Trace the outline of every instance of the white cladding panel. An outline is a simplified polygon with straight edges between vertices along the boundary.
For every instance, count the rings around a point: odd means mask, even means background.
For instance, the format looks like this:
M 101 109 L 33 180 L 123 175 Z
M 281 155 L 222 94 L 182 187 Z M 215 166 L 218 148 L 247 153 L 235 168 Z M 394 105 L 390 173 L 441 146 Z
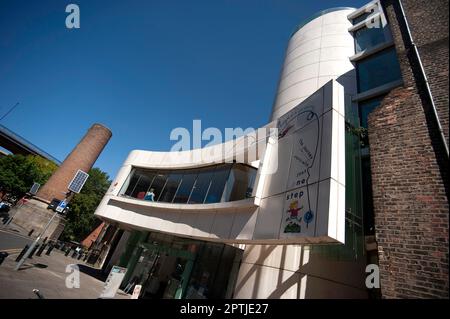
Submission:
M 354 68 L 348 58 L 354 54 L 354 41 L 352 35 L 347 31 L 352 24 L 347 17 L 354 9 L 346 9 L 330 12 L 318 17 L 302 27 L 291 38 L 286 53 L 285 59 L 273 108 L 271 120 L 275 120 L 307 98 L 316 91 L 325 83 L 332 79 L 338 79 L 344 77 L 351 77 L 350 81 L 345 81 L 345 90 L 350 93 L 356 91 L 356 82 Z

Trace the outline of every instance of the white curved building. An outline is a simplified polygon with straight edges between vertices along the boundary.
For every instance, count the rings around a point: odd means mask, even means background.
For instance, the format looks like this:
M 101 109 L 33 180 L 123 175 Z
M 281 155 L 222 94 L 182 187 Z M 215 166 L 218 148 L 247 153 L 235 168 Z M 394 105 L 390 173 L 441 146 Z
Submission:
M 292 35 L 286 50 L 285 58 L 273 107 L 271 120 L 275 120 L 302 102 L 331 79 L 337 79 L 346 89 L 346 93 L 351 94 L 356 93 L 356 76 L 353 64 L 349 59 L 355 52 L 353 36 L 347 31 L 352 25 L 347 16 L 355 10 L 343 7 L 324 10 L 301 24 Z
M 359 141 L 345 128 L 353 122 L 357 106 L 354 97 L 358 94 L 355 66 L 351 59 L 355 54 L 355 39 L 349 30 L 353 28 L 352 19 L 365 15 L 365 9 L 335 8 L 320 12 L 300 25 L 290 39 L 271 116 L 271 122 L 259 130 L 223 144 L 180 152 L 156 152 L 137 150 L 130 153 L 95 213 L 96 217 L 108 222 L 115 231 L 101 236 L 99 242 L 118 247 L 102 253 L 109 267 L 116 264 L 128 268 L 123 287 L 139 283 L 143 285 L 142 298 L 314 298 L 335 297 L 366 298 L 367 294 L 364 277 L 365 260 L 360 217 L 361 205 L 359 187 Z M 153 288 L 156 281 L 161 289 Z

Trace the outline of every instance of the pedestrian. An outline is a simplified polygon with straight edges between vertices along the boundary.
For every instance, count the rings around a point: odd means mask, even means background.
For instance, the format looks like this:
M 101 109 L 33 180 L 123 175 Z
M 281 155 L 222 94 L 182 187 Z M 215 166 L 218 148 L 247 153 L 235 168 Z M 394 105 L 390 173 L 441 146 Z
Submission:
M 155 201 L 154 198 L 155 200 L 154 188 L 151 188 L 146 194 L 144 198 L 144 200 L 150 201 L 154 202 Z

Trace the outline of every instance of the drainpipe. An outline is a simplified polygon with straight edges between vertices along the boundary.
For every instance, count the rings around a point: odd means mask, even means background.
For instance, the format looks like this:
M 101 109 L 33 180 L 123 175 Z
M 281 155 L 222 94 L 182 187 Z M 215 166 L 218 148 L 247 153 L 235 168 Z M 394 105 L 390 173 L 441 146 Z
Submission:
M 428 95 L 431 101 L 433 112 L 434 117 L 437 123 L 440 134 L 441 139 L 444 146 L 447 158 L 449 158 L 449 149 L 447 143 L 441 123 L 439 117 L 434 100 L 430 87 L 429 82 L 424 69 L 417 47 L 413 39 L 401 0 L 398 1 L 401 11 L 402 17 L 406 27 L 409 40 L 413 46 L 414 52 L 419 63 L 421 73 L 424 79 Z

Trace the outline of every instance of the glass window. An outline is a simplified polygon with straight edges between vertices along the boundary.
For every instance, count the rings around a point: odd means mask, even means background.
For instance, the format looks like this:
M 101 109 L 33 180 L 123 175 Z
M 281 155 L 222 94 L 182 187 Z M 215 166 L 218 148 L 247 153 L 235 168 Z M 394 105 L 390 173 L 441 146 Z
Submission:
M 358 103 L 358 105 L 360 116 L 360 121 L 361 121 L 360 125 L 365 128 L 368 128 L 367 122 L 368 118 L 368 116 L 373 110 L 379 106 L 384 97 L 384 95 L 375 98 L 363 101 Z
M 133 190 L 130 196 L 135 198 L 142 199 L 143 199 L 151 184 L 154 176 L 154 173 L 150 172 L 147 172 L 137 171 L 136 175 L 139 175 L 139 178 L 134 189 Z
M 153 182 L 151 186 L 151 188 L 153 188 L 155 196 L 155 201 L 159 201 L 162 191 L 166 183 L 167 177 L 167 175 L 162 172 L 158 172 L 158 173 L 155 177 Z
M 127 196 L 131 196 L 131 194 L 133 191 L 135 187 L 137 182 L 138 182 L 139 178 L 140 175 L 137 175 L 133 170 L 122 187 L 120 194 L 123 194 Z
M 237 200 L 243 199 L 251 196 L 256 175 L 257 169 L 243 164 L 221 164 L 218 165 L 195 169 L 171 170 L 163 170 L 159 171 L 139 168 L 133 170 L 122 186 L 121 195 L 129 196 L 140 199 L 144 199 L 146 193 L 153 188 L 154 197 L 155 201 L 174 203 L 216 203 L 224 201 Z
M 232 201 L 241 200 L 246 198 L 251 197 L 253 190 L 254 183 L 256 176 L 256 169 L 243 165 L 235 165 L 233 168 L 229 178 L 229 183 L 227 183 L 226 198 L 227 201 Z
M 171 173 L 167 179 L 167 180 L 166 184 L 158 201 L 163 202 L 172 202 L 172 201 L 180 183 L 182 176 L 182 174 L 178 173 Z
M 364 12 L 364 13 L 358 16 L 352 20 L 353 25 L 355 25 L 363 21 L 371 15 L 375 13 L 375 11 L 378 12 L 378 8 L 376 7 L 372 7 L 369 12 Z
M 204 203 L 214 203 L 221 202 L 224 188 L 230 173 L 231 165 L 224 165 L 216 168 L 207 196 Z
M 179 186 L 178 190 L 175 197 L 173 201 L 175 203 L 187 203 L 192 190 L 192 189 L 197 177 L 197 171 L 195 170 L 190 170 L 192 171 L 188 171 L 182 176 L 181 183 Z
M 209 189 L 214 172 L 214 168 L 208 170 L 202 169 L 199 173 L 196 181 L 193 187 L 192 193 L 190 197 L 189 202 L 191 204 L 199 204 L 204 203 L 205 197 Z
M 383 85 L 401 79 L 401 73 L 395 49 L 391 48 L 392 49 L 385 50 L 371 56 L 357 63 L 358 83 L 358 91 L 363 92 Z
M 369 28 L 365 27 L 361 28 L 354 32 L 356 52 L 360 52 L 366 49 L 368 49 L 380 44 L 385 43 L 389 41 L 391 37 L 390 32 L 387 26 L 383 27 L 375 28 L 376 27 Z

